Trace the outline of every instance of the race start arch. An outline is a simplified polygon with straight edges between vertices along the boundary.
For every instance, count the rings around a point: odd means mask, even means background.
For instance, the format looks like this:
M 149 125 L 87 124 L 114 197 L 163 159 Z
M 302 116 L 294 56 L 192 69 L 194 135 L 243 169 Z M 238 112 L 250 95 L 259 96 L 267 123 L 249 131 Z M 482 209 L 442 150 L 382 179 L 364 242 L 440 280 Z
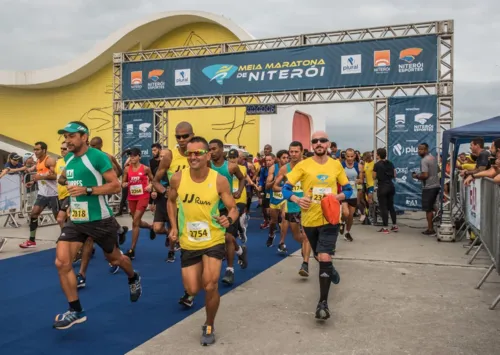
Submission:
M 411 178 L 411 172 L 419 168 L 416 146 L 425 140 L 439 155 L 442 133 L 453 126 L 453 61 L 454 53 L 453 40 L 454 26 L 453 19 L 409 24 L 337 31 L 187 47 L 148 50 L 113 54 L 113 147 L 115 155 L 120 155 L 124 146 L 134 145 L 141 137 L 149 144 L 156 142 L 168 147 L 168 113 L 172 110 L 250 106 L 257 105 L 289 105 L 349 102 L 371 102 L 373 106 L 374 150 L 383 147 L 387 148 L 390 159 L 395 161 L 398 171 L 396 203 L 403 209 L 418 209 L 420 204 L 420 185 Z

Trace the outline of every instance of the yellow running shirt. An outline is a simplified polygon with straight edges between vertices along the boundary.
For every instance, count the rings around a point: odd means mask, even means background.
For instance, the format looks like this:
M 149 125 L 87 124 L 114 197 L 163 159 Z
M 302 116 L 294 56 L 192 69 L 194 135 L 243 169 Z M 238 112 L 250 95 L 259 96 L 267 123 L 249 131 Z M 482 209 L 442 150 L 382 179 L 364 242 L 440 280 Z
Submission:
M 247 195 L 246 188 L 244 188 L 240 198 L 236 200 L 235 199 L 236 204 L 240 203 L 244 203 L 246 206 L 247 200 Z M 231 192 L 235 193 L 238 191 L 239 187 L 239 182 L 238 178 L 234 175 L 233 176 L 233 182 L 232 187 L 233 185 L 233 191 Z M 247 169 L 244 165 L 239 165 L 240 170 L 245 178 L 246 180 L 247 173 Z
M 301 209 L 302 215 L 302 225 L 305 227 L 318 227 L 328 223 L 324 218 L 320 203 L 323 196 L 327 194 L 337 194 L 337 183 L 342 186 L 347 185 L 349 181 L 343 168 L 339 160 L 329 158 L 325 164 L 319 164 L 311 158 L 299 162 L 286 176 L 288 183 L 295 185 L 300 181 L 305 195 L 312 194 L 312 204 L 308 210 Z
M 58 180 L 64 170 L 66 165 L 64 158 L 60 158 L 56 163 L 55 171 L 57 175 Z M 57 184 L 58 198 L 59 200 L 63 200 L 65 198 L 69 196 L 69 193 L 66 186 L 60 185 L 59 183 Z
M 180 171 L 189 167 L 188 161 L 186 156 L 182 154 L 181 153 L 177 148 L 171 150 L 172 154 L 172 160 L 169 168 L 167 172 L 168 179 L 170 180 L 170 179 L 176 172 Z
M 374 183 L 373 172 L 375 162 L 373 161 L 369 162 L 365 162 L 364 165 L 364 170 L 366 182 L 366 186 L 367 188 L 374 187 Z
M 218 173 L 211 169 L 205 181 L 201 183 L 197 183 L 193 181 L 190 175 L 190 169 L 182 170 L 180 182 L 178 189 L 178 214 L 179 240 L 181 249 L 190 250 L 200 250 L 210 248 L 216 245 L 225 243 L 225 229 L 212 218 L 219 215 L 219 203 L 220 199 L 217 189 L 217 179 Z

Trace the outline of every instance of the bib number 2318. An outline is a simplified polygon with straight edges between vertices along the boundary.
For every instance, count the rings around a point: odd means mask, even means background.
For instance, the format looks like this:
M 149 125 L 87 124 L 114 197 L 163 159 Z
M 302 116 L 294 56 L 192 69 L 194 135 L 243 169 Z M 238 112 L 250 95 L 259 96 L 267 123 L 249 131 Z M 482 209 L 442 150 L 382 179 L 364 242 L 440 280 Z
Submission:
M 84 222 L 89 221 L 89 213 L 88 202 L 71 202 L 71 220 L 73 221 L 80 222 Z

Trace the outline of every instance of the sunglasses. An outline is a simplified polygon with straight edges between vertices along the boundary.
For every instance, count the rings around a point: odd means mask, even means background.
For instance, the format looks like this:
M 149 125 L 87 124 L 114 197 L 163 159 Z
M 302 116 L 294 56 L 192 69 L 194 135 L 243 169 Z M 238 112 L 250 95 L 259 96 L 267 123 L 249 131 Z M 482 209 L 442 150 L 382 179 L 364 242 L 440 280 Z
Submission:
M 316 139 L 312 139 L 311 142 L 313 144 L 317 144 L 318 142 L 321 143 L 327 143 L 329 141 L 328 138 L 314 138 Z
M 176 139 L 178 140 L 182 139 L 186 139 L 190 137 L 190 134 L 186 134 L 182 135 L 175 135 Z
M 59 148 L 63 151 L 67 151 L 67 148 L 60 147 L 62 148 Z
M 195 157 L 199 157 L 204 155 L 208 153 L 208 150 L 200 149 L 196 149 L 198 150 L 186 150 L 185 155 L 187 157 L 191 157 L 189 156 L 194 155 Z

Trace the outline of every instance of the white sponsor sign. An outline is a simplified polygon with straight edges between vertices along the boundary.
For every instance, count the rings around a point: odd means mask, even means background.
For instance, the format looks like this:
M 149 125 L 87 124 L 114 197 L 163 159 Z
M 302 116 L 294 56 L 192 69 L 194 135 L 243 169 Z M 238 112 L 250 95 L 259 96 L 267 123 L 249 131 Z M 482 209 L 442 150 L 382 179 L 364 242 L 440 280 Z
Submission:
M 465 208 L 466 220 L 473 226 L 478 230 L 480 230 L 480 224 L 481 212 L 480 208 L 481 186 L 481 179 L 477 180 L 473 180 L 470 185 L 465 187 Z
M 11 175 L 6 175 L 0 179 L 0 211 L 7 211 L 12 209 L 21 210 L 21 184 L 20 175 L 16 174 Z

